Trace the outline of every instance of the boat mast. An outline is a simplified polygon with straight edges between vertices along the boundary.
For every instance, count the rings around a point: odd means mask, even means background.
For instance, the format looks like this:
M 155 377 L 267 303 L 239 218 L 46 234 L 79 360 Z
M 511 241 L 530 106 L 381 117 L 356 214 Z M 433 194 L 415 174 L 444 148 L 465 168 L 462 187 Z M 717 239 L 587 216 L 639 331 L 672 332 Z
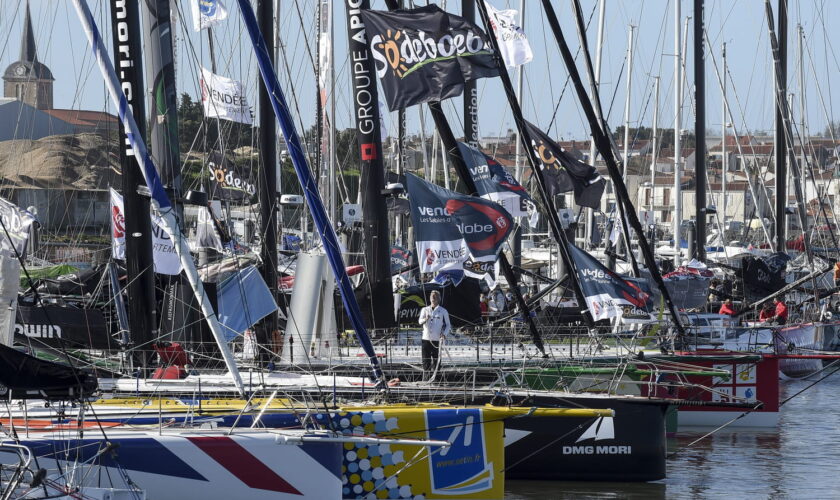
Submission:
M 162 226 L 172 238 L 178 256 L 194 294 L 199 299 L 201 311 L 207 319 L 211 331 L 223 356 L 226 365 L 241 396 L 246 396 L 242 380 L 213 307 L 199 277 L 186 240 L 179 226 L 178 218 L 164 188 L 151 156 L 145 146 L 145 142 L 131 113 L 127 113 L 129 106 L 118 79 L 114 67 L 109 60 L 94 18 L 85 0 L 74 0 L 74 4 L 88 40 L 106 84 L 107 90 L 119 114 L 119 118 L 126 131 L 126 137 L 130 141 L 134 158 L 139 165 L 150 194 L 152 206 L 160 213 Z
M 141 368 L 146 368 L 150 355 L 149 343 L 157 336 L 157 308 L 155 294 L 155 284 L 151 235 L 150 203 L 148 198 L 140 195 L 137 190 L 144 183 L 142 174 L 133 158 L 134 152 L 122 122 L 120 128 L 120 157 L 125 225 L 127 288 L 129 297 L 128 304 L 128 321 L 130 337 L 135 347 L 135 357 Z M 111 0 L 113 52 L 116 66 L 120 68 L 119 83 L 128 106 L 138 126 L 138 134 L 145 138 L 145 109 L 139 0 L 129 1 Z
M 260 188 L 258 194 L 260 213 L 260 230 L 261 240 L 260 257 L 261 263 L 259 268 L 262 278 L 268 286 L 273 298 L 277 302 L 278 281 L 277 230 L 277 185 L 276 148 L 277 134 L 276 123 L 272 110 L 271 98 L 264 82 L 260 79 L 258 88 L 259 146 Z M 273 0 L 258 0 L 257 5 L 259 28 L 265 41 L 268 55 L 274 53 L 273 21 Z M 268 346 L 274 332 L 278 330 L 278 321 L 277 314 L 270 314 L 259 322 L 255 331 L 258 344 Z M 265 352 L 261 350 L 260 360 Z
M 706 200 L 707 177 L 706 168 L 706 138 L 705 79 L 704 31 L 704 0 L 694 0 L 693 33 L 694 50 L 693 51 L 695 96 L 695 178 L 696 185 L 695 200 L 695 216 L 696 220 L 695 229 L 696 241 L 695 246 L 696 258 L 702 262 L 706 256 L 705 252 L 707 225 Z
M 373 328 L 387 328 L 395 325 L 390 268 L 390 244 L 386 202 L 382 192 L 385 187 L 383 157 L 380 128 L 380 115 L 374 65 L 367 42 L 365 27 L 359 14 L 361 10 L 370 8 L 370 0 L 346 0 L 348 37 L 349 41 L 348 49 L 350 53 L 355 125 L 361 163 L 360 168 L 360 193 L 363 217 L 363 234 L 367 283 L 365 293 L 368 297 L 363 301 L 369 314 L 369 325 Z
M 599 12 L 595 56 L 594 78 L 590 80 L 590 100 L 594 100 L 600 84 L 601 64 L 603 41 L 605 18 L 605 10 L 606 0 L 599 0 Z M 587 246 L 591 244 L 594 227 L 594 209 L 586 208 L 585 242 Z M 596 162 L 597 152 L 594 138 L 590 140 L 589 162 L 591 166 L 596 167 Z M 585 33 L 580 34 L 580 36 L 585 38 Z
M 623 178 L 627 180 L 629 157 L 630 116 L 631 110 L 632 72 L 633 70 L 633 52 L 634 34 L 635 26 L 629 24 L 628 37 L 627 54 L 626 54 L 628 69 L 626 83 L 626 92 L 624 116 L 623 158 Z
M 727 179 L 728 161 L 726 149 L 727 125 L 727 110 L 726 81 L 724 77 L 721 89 L 722 96 L 721 133 L 721 157 L 722 173 L 721 182 L 723 231 L 726 232 L 727 202 Z M 727 71 L 726 50 L 726 43 L 723 42 L 721 52 L 723 73 L 725 76 Z M 722 237 L 721 242 L 726 243 Z
M 786 215 L 787 199 L 787 172 L 785 154 L 786 145 L 784 131 L 784 117 L 781 112 L 783 104 L 776 102 L 774 149 L 776 206 L 775 235 L 775 251 L 780 252 L 786 252 L 786 241 L 787 219 Z M 778 101 L 778 95 L 781 95 L 784 102 L 787 87 L 787 0 L 778 0 L 778 19 L 777 23 L 778 43 L 778 61 L 774 73 L 776 75 L 774 89 L 775 100 Z
M 650 202 L 649 207 L 651 215 L 654 213 L 655 179 L 656 167 L 658 148 L 658 110 L 660 95 L 660 77 L 656 76 L 654 79 L 654 104 L 652 130 L 650 178 Z
M 672 222 L 674 239 L 673 247 L 674 253 L 674 265 L 679 266 L 681 262 L 681 235 L 680 235 L 682 212 L 681 173 L 681 140 L 682 82 L 681 71 L 682 67 L 681 54 L 681 24 L 681 0 L 674 0 L 674 25 L 675 29 L 674 44 L 675 55 L 674 64 L 674 110 L 675 114 L 674 129 L 674 199 L 673 218 Z
M 660 291 L 671 316 L 678 335 L 684 336 L 685 332 L 675 306 L 665 285 L 656 262 L 655 256 L 645 236 L 617 164 L 612 142 L 608 133 L 608 128 L 600 104 L 600 99 L 597 94 L 594 103 L 590 102 L 575 64 L 574 58 L 562 32 L 560 24 L 550 0 L 543 0 L 542 4 L 567 69 L 571 78 L 580 104 L 585 114 L 600 154 L 604 159 L 611 179 L 615 188 L 617 205 L 626 208 L 622 223 L 625 228 L 625 238 L 629 232 L 626 228 L 628 225 L 636 231 L 640 248 L 651 276 Z M 578 31 L 584 31 L 579 1 L 574 0 Z M 583 54 L 590 77 L 593 75 L 591 60 L 585 44 Z M 487 15 L 482 13 L 483 18 Z

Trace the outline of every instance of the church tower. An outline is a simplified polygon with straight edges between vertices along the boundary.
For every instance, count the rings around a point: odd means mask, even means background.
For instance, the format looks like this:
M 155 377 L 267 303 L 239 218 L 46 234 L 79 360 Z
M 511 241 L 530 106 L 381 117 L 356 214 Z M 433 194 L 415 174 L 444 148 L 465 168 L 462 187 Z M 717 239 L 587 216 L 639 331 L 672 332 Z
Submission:
M 53 85 L 54 79 L 50 70 L 37 60 L 35 40 L 31 19 L 29 4 L 27 1 L 26 7 L 20 54 L 19 60 L 8 67 L 3 74 L 4 88 L 4 97 L 17 99 L 38 109 L 53 109 Z

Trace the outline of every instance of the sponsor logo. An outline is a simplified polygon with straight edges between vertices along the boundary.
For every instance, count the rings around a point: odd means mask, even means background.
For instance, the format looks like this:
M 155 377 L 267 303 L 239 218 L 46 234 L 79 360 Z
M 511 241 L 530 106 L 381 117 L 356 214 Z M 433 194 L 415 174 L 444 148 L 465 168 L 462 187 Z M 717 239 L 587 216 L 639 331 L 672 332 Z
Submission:
M 233 171 L 217 165 L 213 162 L 208 162 L 208 169 L 210 173 L 215 179 L 218 184 L 223 188 L 242 191 L 250 195 L 256 194 L 256 186 L 253 184 L 244 180 Z
M 591 440 L 595 441 L 610 440 L 615 439 L 614 426 L 614 417 L 599 417 L 587 428 L 575 442 L 575 445 L 563 446 L 562 451 L 564 455 L 628 455 L 632 454 L 632 446 L 626 445 L 578 445 L 578 443 Z
M 22 325 L 18 323 L 15 323 L 14 330 L 15 335 L 22 335 L 35 338 L 62 338 L 62 328 L 56 325 L 30 324 Z
M 505 215 L 491 206 L 469 201 L 449 200 L 446 204 L 446 210 L 451 214 L 457 216 L 458 212 L 466 208 L 471 208 L 485 215 L 494 223 L 492 224 L 458 224 L 459 229 L 463 235 L 485 233 L 492 233 L 484 239 L 476 241 L 467 241 L 470 248 L 476 250 L 488 250 L 494 248 L 497 243 L 504 239 L 508 235 L 506 230 L 511 223 Z
M 416 70 L 427 64 L 459 57 L 466 57 L 482 54 L 489 54 L 484 41 L 479 35 L 471 31 L 465 33 L 445 34 L 437 38 L 423 31 L 419 31 L 413 36 L 403 30 L 394 30 L 388 29 L 385 34 L 374 34 L 371 39 L 371 53 L 377 64 L 376 69 L 377 77 L 382 78 L 389 69 L 399 78 L 404 78 Z
M 545 170 L 564 171 L 565 169 L 558 161 L 551 147 L 547 146 L 542 139 L 532 140 L 532 146 L 538 155 L 541 162 L 541 169 Z
M 377 150 L 375 144 L 371 143 L 365 143 L 360 146 L 360 152 L 361 160 L 365 161 L 369 161 L 377 159 Z
M 118 206 L 112 206 L 113 236 L 115 238 L 123 238 L 125 235 L 125 218 Z
M 218 7 L 218 0 L 198 0 L 198 3 L 201 14 L 205 16 L 211 17 L 215 15 Z

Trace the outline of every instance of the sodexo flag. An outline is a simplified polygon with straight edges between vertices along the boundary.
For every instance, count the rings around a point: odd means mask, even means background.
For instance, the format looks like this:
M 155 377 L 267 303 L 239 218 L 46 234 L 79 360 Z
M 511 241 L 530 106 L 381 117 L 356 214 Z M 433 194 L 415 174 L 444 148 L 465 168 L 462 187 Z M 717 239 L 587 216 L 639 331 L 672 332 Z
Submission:
M 534 216 L 536 208 L 535 204 L 524 188 L 516 180 L 498 161 L 482 152 L 476 148 L 464 143 L 458 143 L 458 147 L 476 186 L 477 192 L 481 197 L 500 204 L 514 217 L 528 216 L 529 220 L 536 219 Z
M 152 236 L 154 271 L 159 274 L 176 275 L 181 272 L 181 265 L 173 243 L 170 237 L 162 227 L 161 218 L 155 214 L 150 214 L 152 223 Z M 122 260 L 126 259 L 125 248 L 125 222 L 123 198 L 113 187 L 110 191 L 111 197 L 112 252 L 113 258 Z
M 406 174 L 406 184 L 411 210 L 411 216 L 415 234 L 418 264 L 421 272 L 432 272 L 455 269 L 463 270 L 471 276 L 480 277 L 493 271 L 494 264 L 505 240 L 513 229 L 512 216 L 500 205 L 491 201 L 450 191 L 423 180 L 411 174 Z
M 221 0 L 190 0 L 194 30 L 197 31 L 214 26 L 227 18 L 228 12 L 224 4 Z
M 622 277 L 610 270 L 589 254 L 575 245 L 569 244 L 570 254 L 574 263 L 586 304 L 595 321 L 608 318 L 619 317 L 626 321 L 631 320 L 650 320 L 653 307 L 652 295 L 648 286 L 644 280 Z
M 205 116 L 209 118 L 218 118 L 237 122 L 249 125 L 253 124 L 253 117 L 244 92 L 244 87 L 241 82 L 214 74 L 206 69 L 202 68 L 202 77 L 201 84 L 202 100 Z
M 499 76 L 487 35 L 478 27 L 461 17 L 448 14 L 433 4 L 418 8 L 391 12 L 363 10 L 361 14 L 366 26 L 371 53 L 375 63 L 377 76 L 382 85 L 390 111 L 429 101 L 438 101 L 460 95 L 467 80 Z
M 490 3 L 485 1 L 493 30 L 499 44 L 499 49 L 507 67 L 516 67 L 530 62 L 533 58 L 532 50 L 525 34 L 520 25 L 516 21 L 518 11 L 510 9 L 508 10 L 496 10 Z

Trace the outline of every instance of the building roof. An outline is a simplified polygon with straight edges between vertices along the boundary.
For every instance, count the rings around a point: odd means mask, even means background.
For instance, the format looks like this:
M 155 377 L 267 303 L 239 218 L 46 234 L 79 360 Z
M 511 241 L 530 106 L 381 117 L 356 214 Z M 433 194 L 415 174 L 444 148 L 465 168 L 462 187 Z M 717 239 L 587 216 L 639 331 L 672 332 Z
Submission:
M 117 128 L 119 122 L 116 116 L 104 112 L 69 109 L 45 109 L 44 112 L 54 117 L 73 125 L 95 127 L 102 126 L 110 124 Z

